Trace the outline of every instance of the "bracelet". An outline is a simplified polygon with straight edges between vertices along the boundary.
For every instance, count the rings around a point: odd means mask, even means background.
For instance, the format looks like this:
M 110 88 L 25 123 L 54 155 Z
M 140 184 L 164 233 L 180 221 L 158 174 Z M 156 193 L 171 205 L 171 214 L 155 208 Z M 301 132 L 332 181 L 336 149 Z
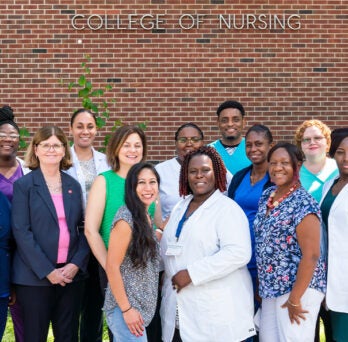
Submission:
M 301 302 L 300 304 L 296 304 L 292 303 L 289 299 L 287 301 L 289 305 L 294 306 L 292 307 L 297 307 L 301 306 Z
M 159 228 L 158 229 L 157 227 L 155 231 L 161 234 L 163 234 L 163 230 Z
M 121 311 L 122 313 L 123 314 L 131 310 L 132 308 L 131 304 L 130 307 L 127 309 L 123 311 Z

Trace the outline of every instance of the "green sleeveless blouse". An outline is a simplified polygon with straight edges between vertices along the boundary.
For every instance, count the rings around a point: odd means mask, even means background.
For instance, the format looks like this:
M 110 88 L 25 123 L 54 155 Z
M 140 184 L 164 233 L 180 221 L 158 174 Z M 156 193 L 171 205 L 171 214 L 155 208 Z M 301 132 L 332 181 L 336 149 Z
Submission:
M 125 192 L 125 178 L 120 177 L 119 175 L 112 170 L 108 170 L 100 174 L 105 178 L 106 186 L 106 195 L 104 212 L 101 224 L 100 230 L 100 234 L 102 238 L 107 249 L 108 249 L 111 227 L 115 216 L 119 208 L 125 204 L 124 196 Z M 155 204 L 153 202 L 149 209 L 149 213 L 151 217 L 154 217 L 155 208 Z

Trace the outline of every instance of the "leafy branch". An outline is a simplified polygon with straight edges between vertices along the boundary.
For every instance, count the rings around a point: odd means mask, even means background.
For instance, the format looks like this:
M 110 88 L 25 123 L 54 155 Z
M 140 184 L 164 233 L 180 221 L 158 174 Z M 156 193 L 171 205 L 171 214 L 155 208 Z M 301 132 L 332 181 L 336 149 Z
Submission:
M 25 127 L 21 127 L 19 131 L 20 138 L 19 139 L 19 149 L 21 150 L 26 149 L 28 145 L 26 141 L 25 142 L 25 137 L 30 137 L 30 134 L 27 128 Z
M 81 100 L 82 107 L 96 114 L 97 127 L 101 128 L 105 126 L 106 122 L 110 115 L 109 107 L 109 103 L 105 100 L 99 101 L 105 94 L 107 92 L 112 90 L 112 86 L 109 84 L 107 84 L 103 87 L 99 88 L 95 88 L 92 83 L 90 79 L 91 70 L 88 65 L 91 61 L 91 57 L 88 55 L 84 55 L 85 61 L 81 63 L 82 73 L 78 78 L 77 82 L 71 82 L 66 85 L 64 80 L 60 79 L 60 84 L 63 86 L 67 86 L 69 92 L 78 88 L 77 95 Z M 115 120 L 112 130 L 114 130 L 122 125 L 122 122 L 119 120 Z M 107 134 L 104 138 L 104 146 L 107 145 L 110 135 Z M 116 102 L 115 99 L 111 99 L 112 104 Z M 105 151 L 105 147 L 100 150 Z
M 59 82 L 63 86 L 67 86 L 69 91 L 76 90 L 77 88 L 77 95 L 81 100 L 82 107 L 96 114 L 97 123 L 97 127 L 101 128 L 105 126 L 106 122 L 110 115 L 109 108 L 109 103 L 105 100 L 101 100 L 107 92 L 112 91 L 112 87 L 109 83 L 100 88 L 94 88 L 91 79 L 90 81 L 91 70 L 88 65 L 91 61 L 91 57 L 88 55 L 84 55 L 85 61 L 81 63 L 82 73 L 76 82 L 69 82 L 67 85 L 62 78 Z M 116 119 L 111 130 L 112 132 L 124 124 L 118 119 Z M 106 147 L 110 137 L 110 134 L 106 134 L 104 138 L 103 147 L 101 151 L 105 152 Z M 146 122 L 137 125 L 144 130 L 146 129 Z M 116 102 L 116 99 L 111 99 L 112 104 Z

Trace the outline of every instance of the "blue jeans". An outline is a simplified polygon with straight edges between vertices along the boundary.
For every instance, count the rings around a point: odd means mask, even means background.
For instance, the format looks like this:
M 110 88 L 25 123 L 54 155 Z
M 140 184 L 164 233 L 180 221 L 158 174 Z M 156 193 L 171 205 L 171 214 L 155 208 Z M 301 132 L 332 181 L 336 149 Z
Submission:
M 106 319 L 108 326 L 112 333 L 114 338 L 114 342 L 132 342 L 130 341 L 139 342 L 148 342 L 145 328 L 142 336 L 137 337 L 131 333 L 127 325 L 124 320 L 123 315 L 119 307 L 115 307 L 114 309 L 106 312 Z

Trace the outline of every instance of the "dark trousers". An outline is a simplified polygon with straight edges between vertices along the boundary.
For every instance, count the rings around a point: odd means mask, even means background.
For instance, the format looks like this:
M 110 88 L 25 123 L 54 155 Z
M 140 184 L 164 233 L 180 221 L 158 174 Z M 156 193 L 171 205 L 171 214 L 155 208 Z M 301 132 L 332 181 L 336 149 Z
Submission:
M 151 322 L 146 328 L 146 332 L 148 340 L 148 342 L 158 342 L 162 341 L 161 316 L 160 318 L 161 295 L 161 279 L 163 272 L 160 272 L 159 277 L 158 293 L 155 314 Z
M 18 342 L 24 342 L 24 326 L 22 310 L 17 300 L 14 304 L 9 307 L 10 309 L 14 331 L 15 337 L 15 341 Z
M 8 297 L 1 297 L 0 300 L 0 341 L 2 341 L 3 334 L 5 329 L 7 319 L 8 305 Z
M 320 318 L 322 319 L 326 340 L 326 342 L 334 342 L 333 337 L 332 327 L 331 323 L 331 319 L 329 311 L 326 311 L 324 307 L 322 305 L 320 308 L 319 315 L 317 321 L 315 335 L 315 342 L 320 342 Z
M 182 342 L 181 336 L 180 335 L 180 331 L 179 329 L 175 329 L 174 334 L 172 341 L 173 342 Z
M 102 342 L 103 315 L 102 308 L 104 299 L 100 287 L 99 264 L 93 255 L 91 255 L 89 261 L 88 268 L 89 278 L 84 281 L 80 320 L 80 342 Z
M 78 341 L 78 334 L 79 318 L 82 290 L 82 282 L 74 282 L 63 287 L 59 285 L 45 286 L 32 286 L 16 285 L 16 290 L 17 298 L 22 308 L 24 323 L 24 338 L 25 342 L 46 342 L 50 322 L 52 322 L 52 326 L 55 342 L 74 342 Z

